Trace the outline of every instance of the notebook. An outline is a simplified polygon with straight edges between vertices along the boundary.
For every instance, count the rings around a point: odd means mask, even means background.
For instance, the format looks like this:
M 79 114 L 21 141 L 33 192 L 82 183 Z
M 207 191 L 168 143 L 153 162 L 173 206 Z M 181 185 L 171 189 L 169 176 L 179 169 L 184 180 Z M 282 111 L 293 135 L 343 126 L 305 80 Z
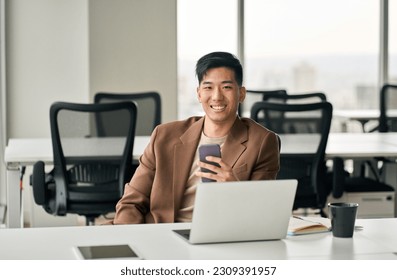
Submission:
M 173 230 L 188 241 L 192 244 L 247 241 L 270 240 L 284 239 L 287 234 L 289 221 L 292 214 L 292 210 L 297 186 L 297 180 L 267 180 L 265 181 L 212 182 L 206 183 L 200 183 L 197 187 L 193 214 L 192 219 L 191 228 L 183 230 Z

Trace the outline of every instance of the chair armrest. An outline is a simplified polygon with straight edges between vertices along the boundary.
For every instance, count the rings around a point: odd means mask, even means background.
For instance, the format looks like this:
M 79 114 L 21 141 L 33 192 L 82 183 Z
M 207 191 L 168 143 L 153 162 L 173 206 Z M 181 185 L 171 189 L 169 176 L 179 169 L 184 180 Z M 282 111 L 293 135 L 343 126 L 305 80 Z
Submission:
M 46 195 L 45 187 L 46 189 L 45 179 L 44 162 L 42 161 L 37 161 L 33 166 L 33 172 L 31 178 L 31 184 L 33 189 L 33 193 L 34 199 L 36 204 L 40 205 L 44 205 L 44 204 L 46 200 L 45 193 Z
M 346 174 L 345 170 L 344 169 L 344 162 L 342 158 L 338 157 L 337 157 L 333 159 L 333 177 L 332 194 L 334 198 L 339 198 L 343 195 L 345 182 Z

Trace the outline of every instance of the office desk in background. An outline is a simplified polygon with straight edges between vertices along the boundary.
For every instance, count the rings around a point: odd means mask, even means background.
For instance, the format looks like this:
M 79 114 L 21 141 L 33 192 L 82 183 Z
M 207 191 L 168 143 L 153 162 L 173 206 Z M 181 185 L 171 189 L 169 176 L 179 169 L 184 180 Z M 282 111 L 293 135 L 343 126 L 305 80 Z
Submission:
M 7 227 L 14 228 L 22 227 L 23 220 L 21 210 L 21 193 L 19 186 L 20 167 L 23 166 L 33 165 L 36 161 L 41 160 L 51 165 L 53 159 L 52 150 L 51 139 L 41 139 L 10 139 L 5 151 L 5 159 L 7 167 Z M 397 158 L 397 133 L 330 133 L 326 152 L 326 156 L 329 160 L 337 156 L 346 159 L 369 159 L 375 157 Z M 316 135 L 311 134 L 303 135 L 280 135 L 281 139 L 281 153 L 286 154 L 307 154 L 314 153 L 313 145 L 313 141 L 316 141 Z M 133 155 L 135 160 L 139 158 L 151 138 L 147 136 L 142 136 L 135 139 Z
M 341 132 L 348 132 L 348 122 L 358 122 L 361 126 L 362 132 L 366 132 L 365 125 L 370 121 L 378 120 L 381 112 L 377 109 L 362 109 L 358 110 L 333 110 L 333 118 L 338 119 L 341 123 Z M 387 110 L 387 114 L 390 119 L 397 120 L 397 110 Z
M 346 159 L 370 159 L 374 157 L 378 157 L 397 158 L 397 133 L 330 133 L 326 149 L 326 158 L 331 159 L 335 157 L 340 157 Z M 320 136 L 317 134 L 280 134 L 281 142 L 281 154 L 294 154 L 298 155 L 303 154 L 311 154 L 315 153 L 316 144 L 319 140 Z
M 189 228 L 190 224 L 186 223 L 101 226 L 85 226 L 42 228 L 0 229 L 0 259 L 25 260 L 71 260 L 79 258 L 76 252 L 76 246 L 128 244 L 138 253 L 141 258 L 149 260 L 277 260 L 293 259 L 299 260 L 365 259 L 372 260 L 379 259 L 397 260 L 397 218 L 390 219 L 357 219 L 356 226 L 362 226 L 362 230 L 356 230 L 353 238 L 334 238 L 331 232 L 299 236 L 289 236 L 281 240 L 191 245 L 171 230 L 176 229 Z

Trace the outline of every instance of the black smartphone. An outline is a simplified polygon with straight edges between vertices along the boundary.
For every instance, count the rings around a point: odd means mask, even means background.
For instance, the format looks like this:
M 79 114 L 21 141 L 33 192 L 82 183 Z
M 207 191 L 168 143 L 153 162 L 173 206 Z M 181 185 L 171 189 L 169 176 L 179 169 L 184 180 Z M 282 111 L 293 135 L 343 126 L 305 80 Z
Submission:
M 210 162 L 206 160 L 206 156 L 210 156 L 221 157 L 221 153 L 220 146 L 217 144 L 204 144 L 199 147 L 199 155 L 200 161 L 214 165 L 220 167 L 219 163 Z M 214 182 L 215 180 L 210 179 L 202 177 L 202 182 Z M 201 168 L 201 172 L 206 172 L 215 173 L 205 168 Z

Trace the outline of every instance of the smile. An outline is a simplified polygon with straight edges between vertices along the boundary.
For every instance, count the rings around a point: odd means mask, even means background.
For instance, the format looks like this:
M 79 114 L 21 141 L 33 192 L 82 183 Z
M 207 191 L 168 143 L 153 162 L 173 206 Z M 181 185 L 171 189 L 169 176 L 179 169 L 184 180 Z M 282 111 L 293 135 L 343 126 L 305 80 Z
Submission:
M 226 105 L 210 105 L 211 108 L 216 111 L 223 111 L 226 107 Z

